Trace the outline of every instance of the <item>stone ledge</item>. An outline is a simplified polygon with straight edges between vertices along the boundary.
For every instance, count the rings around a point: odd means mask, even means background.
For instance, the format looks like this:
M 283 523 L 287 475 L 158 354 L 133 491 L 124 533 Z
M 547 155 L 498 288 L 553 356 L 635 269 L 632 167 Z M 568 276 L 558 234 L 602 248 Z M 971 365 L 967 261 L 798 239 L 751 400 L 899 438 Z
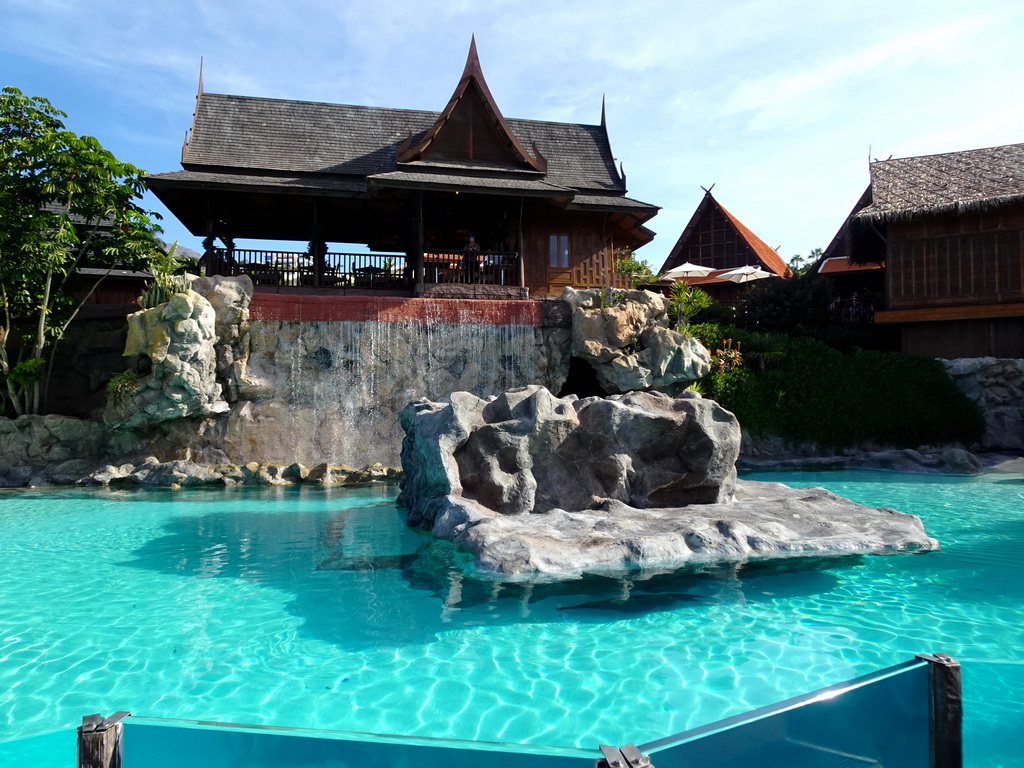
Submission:
M 787 558 L 909 553 L 922 553 L 939 549 L 938 542 L 927 535 L 919 518 L 887 508 L 869 508 L 820 488 L 791 489 L 783 485 L 739 480 L 734 503 L 695 504 L 684 507 L 639 509 L 612 501 L 602 509 L 577 511 L 554 510 L 548 514 L 500 515 L 468 499 L 450 496 L 440 503 L 433 533 L 456 543 L 474 556 L 475 564 L 481 573 L 512 580 L 561 580 L 578 578 L 585 574 L 680 567 L 691 564 L 720 563 Z

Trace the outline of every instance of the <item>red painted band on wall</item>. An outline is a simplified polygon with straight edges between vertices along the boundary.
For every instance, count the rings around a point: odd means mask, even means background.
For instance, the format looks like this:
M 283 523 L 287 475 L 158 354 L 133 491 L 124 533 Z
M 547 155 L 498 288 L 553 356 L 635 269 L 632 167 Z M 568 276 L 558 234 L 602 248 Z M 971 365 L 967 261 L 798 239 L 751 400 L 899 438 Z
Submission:
M 504 300 L 438 299 L 362 296 L 329 296 L 294 294 L 256 293 L 250 305 L 250 319 L 257 320 L 307 322 L 321 322 L 348 321 L 352 322 L 435 323 L 481 325 L 517 325 L 538 326 L 542 324 L 540 303 L 535 301 Z

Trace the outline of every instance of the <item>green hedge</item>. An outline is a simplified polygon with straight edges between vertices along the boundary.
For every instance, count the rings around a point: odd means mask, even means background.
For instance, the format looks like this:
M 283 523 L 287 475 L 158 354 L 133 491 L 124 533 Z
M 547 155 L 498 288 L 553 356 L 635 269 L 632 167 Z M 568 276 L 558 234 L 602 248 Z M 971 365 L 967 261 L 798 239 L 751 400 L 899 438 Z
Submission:
M 713 371 L 705 381 L 705 393 L 736 414 L 743 428 L 755 436 L 776 435 L 794 441 L 812 441 L 829 448 L 844 448 L 868 441 L 898 447 L 960 443 L 968 446 L 980 440 L 985 429 L 982 413 L 956 386 L 939 361 L 888 352 L 864 351 L 844 354 L 816 340 L 773 334 L 759 334 L 709 324 L 692 326 L 691 330 L 713 353 L 727 337 L 739 343 L 744 357 L 744 368 Z

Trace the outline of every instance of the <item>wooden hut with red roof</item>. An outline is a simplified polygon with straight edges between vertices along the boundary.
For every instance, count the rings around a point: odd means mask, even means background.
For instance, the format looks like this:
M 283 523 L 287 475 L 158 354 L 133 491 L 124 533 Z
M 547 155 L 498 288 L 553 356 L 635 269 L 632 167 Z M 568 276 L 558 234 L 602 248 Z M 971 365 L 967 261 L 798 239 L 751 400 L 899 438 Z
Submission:
M 193 125 L 182 151 L 182 170 L 148 177 L 149 187 L 193 234 L 205 238 L 204 264 L 208 274 L 251 274 L 260 290 L 321 292 L 337 294 L 367 292 L 448 297 L 519 298 L 529 294 L 556 294 L 565 286 L 592 287 L 618 284 L 613 264 L 616 247 L 640 248 L 654 237 L 644 225 L 659 208 L 627 197 L 625 177 L 612 158 L 603 109 L 599 126 L 505 118 L 486 84 L 473 40 L 461 79 L 447 105 L 440 113 L 223 95 L 199 91 Z M 308 242 L 303 251 L 237 249 L 237 238 Z M 333 244 L 363 245 L 370 253 L 344 253 Z
M 705 195 L 661 268 L 661 273 L 686 263 L 713 269 L 709 276 L 684 278 L 690 285 L 697 285 L 719 300 L 737 299 L 742 290 L 740 285 L 720 277 L 724 273 L 740 267 L 749 266 L 757 267 L 783 278 L 792 276 L 792 272 L 776 251 L 769 246 L 715 199 L 709 190 L 705 190 Z
M 1024 357 L 1024 143 L 976 150 L 871 162 L 871 184 L 825 254 L 855 270 L 884 265 L 884 306 L 875 309 L 874 321 L 898 329 L 903 352 L 936 357 Z

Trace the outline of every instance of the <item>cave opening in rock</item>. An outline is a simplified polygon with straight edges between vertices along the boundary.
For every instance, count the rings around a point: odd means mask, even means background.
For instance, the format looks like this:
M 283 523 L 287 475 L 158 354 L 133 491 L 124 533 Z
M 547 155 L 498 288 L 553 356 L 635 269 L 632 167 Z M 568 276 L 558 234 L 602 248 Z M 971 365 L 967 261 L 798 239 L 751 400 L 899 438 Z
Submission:
M 594 396 L 605 397 L 611 394 L 603 389 L 600 384 L 593 368 L 587 361 L 574 356 L 570 358 L 567 377 L 563 386 L 557 394 L 558 397 L 564 397 L 571 394 L 581 398 Z

